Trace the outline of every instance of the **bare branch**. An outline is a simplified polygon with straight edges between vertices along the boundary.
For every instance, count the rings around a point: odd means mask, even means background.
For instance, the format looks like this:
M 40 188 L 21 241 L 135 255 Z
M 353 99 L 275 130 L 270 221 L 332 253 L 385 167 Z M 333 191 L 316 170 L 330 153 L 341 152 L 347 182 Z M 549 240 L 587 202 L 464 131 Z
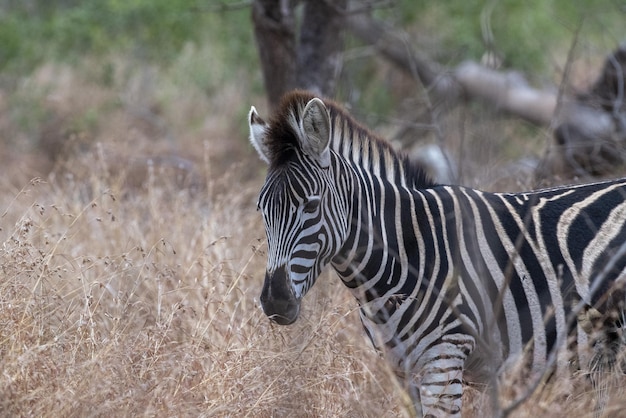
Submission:
M 436 117 L 435 109 L 445 112 L 464 99 L 480 100 L 502 111 L 523 119 L 533 124 L 554 130 L 555 144 L 553 155 L 546 159 L 538 171 L 539 178 L 556 173 L 581 175 L 585 174 L 600 175 L 609 173 L 615 167 L 625 162 L 626 124 L 626 111 L 624 88 L 626 81 L 626 45 L 622 46 L 607 58 L 602 75 L 587 96 L 572 97 L 565 94 L 563 82 L 559 89 L 538 89 L 531 87 L 520 73 L 512 71 L 502 72 L 471 61 L 465 62 L 451 69 L 441 65 L 414 50 L 405 35 L 384 25 L 365 14 L 349 15 L 346 21 L 351 32 L 365 43 L 372 46 L 384 57 L 419 81 L 427 88 L 431 114 Z M 575 43 L 570 50 L 570 62 Z
M 436 97 L 448 100 L 457 100 L 461 92 L 459 87 L 446 69 L 413 50 L 405 38 L 386 27 L 381 23 L 364 14 L 358 14 L 347 17 L 346 23 L 351 32 L 364 42 L 375 47 L 382 55 L 403 70 L 407 72 L 420 81 L 423 85 L 428 87 Z
M 512 71 L 505 73 L 494 70 L 473 62 L 468 61 L 458 66 L 454 71 L 454 76 L 457 82 L 462 86 L 465 93 L 468 97 L 485 101 L 493 105 L 500 110 L 510 113 L 539 125 L 549 125 L 553 117 L 557 98 L 555 93 L 535 89 L 529 86 L 520 74 Z

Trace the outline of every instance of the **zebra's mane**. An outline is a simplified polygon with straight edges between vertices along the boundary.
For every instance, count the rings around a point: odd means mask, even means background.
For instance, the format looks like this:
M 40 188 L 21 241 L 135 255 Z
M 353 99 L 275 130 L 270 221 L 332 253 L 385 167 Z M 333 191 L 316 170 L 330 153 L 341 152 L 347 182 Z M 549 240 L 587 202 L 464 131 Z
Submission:
M 373 168 L 376 164 L 385 165 L 385 170 L 377 170 L 388 174 L 394 182 L 399 178 L 404 179 L 408 187 L 424 188 L 435 185 L 423 167 L 410 161 L 406 155 L 396 152 L 388 142 L 375 134 L 358 122 L 340 105 L 329 99 L 322 99 L 329 111 L 333 135 L 329 146 L 337 153 L 367 168 Z M 306 91 L 296 90 L 285 95 L 269 124 L 270 129 L 267 136 L 266 146 L 269 151 L 270 163 L 273 168 L 280 168 L 292 160 L 300 149 L 297 134 L 303 112 L 307 103 L 316 96 Z M 347 146 L 341 143 L 342 138 L 352 138 L 352 143 Z M 369 157 L 366 162 L 362 157 L 366 150 Z

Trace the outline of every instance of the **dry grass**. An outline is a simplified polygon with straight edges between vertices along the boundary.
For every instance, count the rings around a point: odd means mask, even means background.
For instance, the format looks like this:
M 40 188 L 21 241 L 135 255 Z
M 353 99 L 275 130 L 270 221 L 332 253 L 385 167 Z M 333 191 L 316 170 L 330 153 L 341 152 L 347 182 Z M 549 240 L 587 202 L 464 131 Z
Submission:
M 220 183 L 239 186 L 226 193 L 209 192 L 191 193 L 153 172 L 145 187 L 121 197 L 111 192 L 116 187 L 107 176 L 87 175 L 93 155 L 86 155 L 84 160 L 72 161 L 75 171 L 83 165 L 85 176 L 79 180 L 34 180 L 18 191 L 6 186 L 2 191 L 2 248 L 0 252 L 3 279 L 0 288 L 0 350 L 2 361 L 0 408 L 7 415 L 21 416 L 150 415 L 316 416 L 355 415 L 395 416 L 393 385 L 381 368 L 383 364 L 362 337 L 352 300 L 326 277 L 309 300 L 302 322 L 290 329 L 271 325 L 257 305 L 264 268 L 262 229 L 254 205 L 256 188 L 239 184 L 233 172 L 212 180 L 205 190 L 220 189 Z
M 169 136 L 143 132 L 125 108 L 108 113 L 106 123 L 85 134 L 92 142 L 86 151 L 71 152 L 54 162 L 51 173 L 28 181 L 32 166 L 17 158 L 3 160 L 6 171 L 16 174 L 0 179 L 0 416 L 118 416 L 391 417 L 412 415 L 405 397 L 382 358 L 375 352 L 361 329 L 355 302 L 333 273 L 325 273 L 307 297 L 298 323 L 288 328 L 272 325 L 258 305 L 265 264 L 264 232 L 255 205 L 263 169 L 224 119 L 232 118 L 234 106 L 249 106 L 231 90 L 233 104 L 214 113 L 211 101 L 171 104 L 172 109 L 191 108 L 213 114 L 196 131 L 185 131 L 184 113 L 164 114 L 178 139 L 178 151 L 173 153 Z M 547 387 L 514 412 L 513 416 L 590 417 L 593 399 L 585 379 L 578 377 Z M 88 96 L 74 104 L 59 98 L 64 114 L 71 115 L 91 100 L 111 101 L 111 96 L 95 87 L 74 82 Z M 468 416 L 483 416 L 490 399 L 477 388 L 467 388 L 465 410 Z M 501 387 L 505 404 L 520 393 L 510 381 Z M 606 416 L 620 416 L 626 403 L 618 398 L 608 407 Z M 191 165 L 177 166 L 180 158 Z

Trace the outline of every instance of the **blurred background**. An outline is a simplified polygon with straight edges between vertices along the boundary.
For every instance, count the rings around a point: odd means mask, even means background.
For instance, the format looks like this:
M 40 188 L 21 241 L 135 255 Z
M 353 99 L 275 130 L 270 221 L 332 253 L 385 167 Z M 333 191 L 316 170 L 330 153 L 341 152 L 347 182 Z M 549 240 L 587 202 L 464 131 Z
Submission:
M 570 1 L 451 1 L 367 0 L 335 3 L 275 0 L 241 1 L 134 0 L 130 1 L 4 0 L 0 4 L 0 163 L 11 177 L 45 175 L 63 166 L 70 154 L 89 152 L 98 144 L 108 158 L 125 164 L 132 182 L 141 183 L 144 160 L 158 156 L 161 164 L 190 170 L 200 154 L 196 149 L 207 141 L 214 164 L 228 166 L 255 159 L 246 143 L 246 113 L 252 103 L 266 116 L 283 92 L 295 87 L 313 88 L 347 106 L 357 118 L 394 142 L 398 148 L 410 149 L 434 143 L 447 159 L 447 180 L 480 187 L 516 187 L 507 173 L 523 169 L 521 188 L 535 185 L 525 182 L 554 143 L 553 133 L 561 122 L 547 110 L 540 121 L 508 106 L 500 98 L 485 97 L 486 92 L 463 83 L 463 63 L 471 62 L 495 71 L 511 82 L 555 99 L 587 94 L 601 75 L 606 58 L 624 42 L 624 2 L 619 0 Z M 262 173 L 242 164 L 243 176 L 256 176 Z M 461 80 L 461 88 L 445 90 L 440 80 L 454 84 Z M 561 172 L 550 165 L 542 179 Z M 498 83 L 487 80 L 487 91 Z

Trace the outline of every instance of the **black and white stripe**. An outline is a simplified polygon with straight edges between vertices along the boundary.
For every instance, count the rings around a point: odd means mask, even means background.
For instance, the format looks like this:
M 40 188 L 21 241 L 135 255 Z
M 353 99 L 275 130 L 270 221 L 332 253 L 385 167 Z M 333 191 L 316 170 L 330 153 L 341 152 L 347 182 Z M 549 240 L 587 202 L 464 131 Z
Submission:
M 490 193 L 462 187 L 437 185 L 355 121 L 338 106 L 300 91 L 287 96 L 276 116 L 266 124 L 252 108 L 250 115 L 251 142 L 270 167 L 259 201 L 267 232 L 269 252 L 266 278 L 261 299 L 265 313 L 283 325 L 296 321 L 300 303 L 326 264 L 331 264 L 359 301 L 364 328 L 410 385 L 410 392 L 425 416 L 460 416 L 463 376 L 482 376 L 488 379 L 524 355 L 532 376 L 543 374 L 550 356 L 558 353 L 557 370 L 568 369 L 571 359 L 566 349 L 576 339 L 580 359 L 584 359 L 591 329 L 588 317 L 609 327 L 618 326 L 599 314 L 612 311 L 624 312 L 623 284 L 626 280 L 626 179 L 516 194 Z

